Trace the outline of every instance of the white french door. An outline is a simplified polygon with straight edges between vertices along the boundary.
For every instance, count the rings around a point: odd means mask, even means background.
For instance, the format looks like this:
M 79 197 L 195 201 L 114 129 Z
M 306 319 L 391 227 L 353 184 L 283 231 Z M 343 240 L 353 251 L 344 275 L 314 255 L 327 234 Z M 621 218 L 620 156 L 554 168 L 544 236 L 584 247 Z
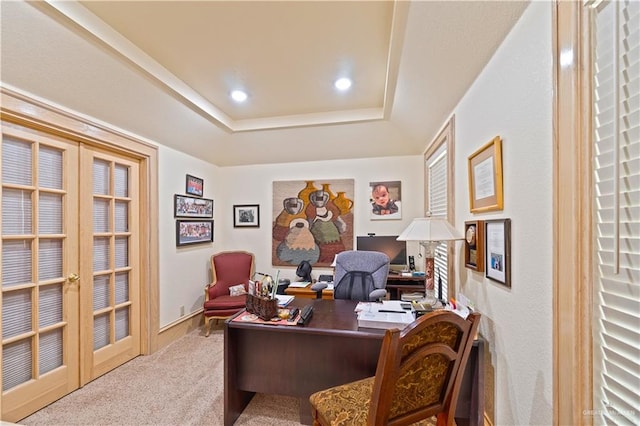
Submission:
M 137 240 L 138 195 L 137 162 L 95 150 L 82 144 L 29 129 L 3 123 L 1 152 L 2 158 L 2 261 L 2 419 L 15 422 L 132 358 L 140 354 L 139 299 L 139 272 L 130 262 L 139 251 Z

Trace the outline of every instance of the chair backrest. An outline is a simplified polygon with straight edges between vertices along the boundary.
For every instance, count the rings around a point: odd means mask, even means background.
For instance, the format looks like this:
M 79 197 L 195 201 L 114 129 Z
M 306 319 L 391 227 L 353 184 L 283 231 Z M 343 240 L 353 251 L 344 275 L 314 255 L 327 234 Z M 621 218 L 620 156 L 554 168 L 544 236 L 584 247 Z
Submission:
M 384 253 L 372 251 L 344 251 L 337 254 L 336 259 L 334 284 L 334 299 L 346 299 L 362 301 L 366 301 L 371 300 L 369 296 L 372 291 L 385 288 L 388 274 L 390 261 L 388 256 Z
M 472 313 L 466 320 L 451 311 L 436 311 L 418 319 L 401 331 L 397 329 L 387 330 L 384 338 L 374 381 L 368 425 L 407 425 L 438 414 L 438 424 L 453 425 L 456 406 L 464 371 L 478 326 L 480 314 Z
M 244 251 L 228 251 L 214 254 L 211 258 L 212 277 L 212 281 L 218 292 L 222 290 L 227 291 L 230 286 L 236 285 L 241 283 L 247 286 L 249 280 L 254 276 L 255 263 L 254 254 Z

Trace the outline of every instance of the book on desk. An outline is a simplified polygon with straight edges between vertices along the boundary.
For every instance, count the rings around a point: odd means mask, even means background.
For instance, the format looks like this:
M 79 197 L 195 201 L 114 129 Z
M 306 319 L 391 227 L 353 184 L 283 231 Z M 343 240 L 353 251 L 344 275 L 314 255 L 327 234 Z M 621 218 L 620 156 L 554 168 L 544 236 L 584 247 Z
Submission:
M 305 288 L 311 284 L 311 282 L 309 281 L 298 281 L 296 282 L 291 282 L 288 286 L 288 287 L 293 288 Z
M 276 295 L 276 296 L 278 307 L 282 308 L 288 305 L 295 297 L 296 296 L 284 295 Z

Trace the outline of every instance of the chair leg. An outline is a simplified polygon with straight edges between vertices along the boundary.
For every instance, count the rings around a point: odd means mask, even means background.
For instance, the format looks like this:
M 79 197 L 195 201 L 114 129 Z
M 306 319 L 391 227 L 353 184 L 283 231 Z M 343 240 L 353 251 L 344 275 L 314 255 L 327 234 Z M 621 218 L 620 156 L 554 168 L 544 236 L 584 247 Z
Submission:
M 209 318 L 205 316 L 204 318 L 205 332 L 205 337 L 208 337 L 210 333 L 210 318 Z
M 447 426 L 448 424 L 448 417 L 446 413 L 444 412 L 442 412 L 437 414 L 437 418 L 436 423 L 437 426 Z

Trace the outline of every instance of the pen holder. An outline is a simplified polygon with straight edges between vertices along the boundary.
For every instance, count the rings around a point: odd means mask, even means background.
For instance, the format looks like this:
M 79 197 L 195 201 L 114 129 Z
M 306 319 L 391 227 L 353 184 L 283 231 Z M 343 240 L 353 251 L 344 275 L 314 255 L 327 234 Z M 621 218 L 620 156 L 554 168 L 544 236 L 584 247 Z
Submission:
M 260 318 L 267 321 L 277 316 L 278 307 L 277 303 L 277 299 L 273 299 L 265 298 L 249 294 L 247 294 L 246 305 L 246 309 L 247 311 L 256 315 Z

